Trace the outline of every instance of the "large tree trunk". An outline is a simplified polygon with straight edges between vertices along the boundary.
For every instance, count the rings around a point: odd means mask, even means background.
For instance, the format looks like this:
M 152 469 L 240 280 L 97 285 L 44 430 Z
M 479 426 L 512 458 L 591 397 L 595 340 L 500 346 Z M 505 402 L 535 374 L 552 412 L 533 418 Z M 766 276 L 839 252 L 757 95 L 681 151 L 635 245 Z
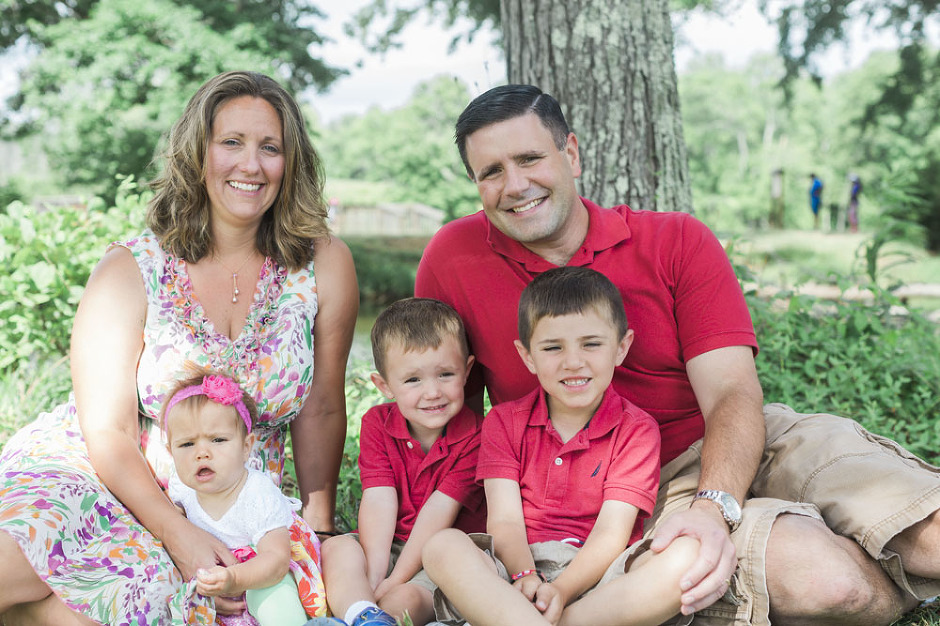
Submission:
M 534 84 L 558 99 L 578 140 L 584 169 L 580 193 L 604 206 L 626 203 L 637 209 L 692 211 L 688 163 L 682 129 L 673 52 L 673 34 L 666 0 L 501 0 L 501 17 L 509 83 Z

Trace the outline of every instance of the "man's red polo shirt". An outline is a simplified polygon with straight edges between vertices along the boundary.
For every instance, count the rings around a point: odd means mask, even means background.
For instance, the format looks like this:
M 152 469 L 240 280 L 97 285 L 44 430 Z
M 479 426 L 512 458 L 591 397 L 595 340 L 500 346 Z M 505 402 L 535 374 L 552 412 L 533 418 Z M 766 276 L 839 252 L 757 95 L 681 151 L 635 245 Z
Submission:
M 723 248 L 706 226 L 687 213 L 635 211 L 623 205 L 606 210 L 582 198 L 590 216 L 587 237 L 568 265 L 589 267 L 607 276 L 621 291 L 628 320 L 637 335 L 623 364 L 615 370 L 613 384 L 618 393 L 654 416 L 661 426 L 663 464 L 673 459 L 704 435 L 704 422 L 684 365 L 691 358 L 717 348 L 740 345 L 758 347 L 742 292 Z M 522 290 L 537 275 L 555 266 L 491 226 L 483 212 L 447 223 L 428 244 L 418 269 L 415 295 L 439 299 L 453 306 L 463 319 L 476 360 L 468 393 L 479 391 L 485 383 L 493 405 L 518 398 L 538 387 L 537 378 L 526 370 L 512 343 L 517 337 L 517 305 Z

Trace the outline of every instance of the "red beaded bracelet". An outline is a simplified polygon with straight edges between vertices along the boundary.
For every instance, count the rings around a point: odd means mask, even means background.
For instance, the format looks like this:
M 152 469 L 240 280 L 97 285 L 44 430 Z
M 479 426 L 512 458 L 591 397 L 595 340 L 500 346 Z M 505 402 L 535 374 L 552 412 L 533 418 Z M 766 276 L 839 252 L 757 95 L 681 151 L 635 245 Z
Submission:
M 517 581 L 526 576 L 534 574 L 537 574 L 537 570 L 533 569 L 528 569 L 520 572 L 511 576 L 511 580 L 514 582 Z

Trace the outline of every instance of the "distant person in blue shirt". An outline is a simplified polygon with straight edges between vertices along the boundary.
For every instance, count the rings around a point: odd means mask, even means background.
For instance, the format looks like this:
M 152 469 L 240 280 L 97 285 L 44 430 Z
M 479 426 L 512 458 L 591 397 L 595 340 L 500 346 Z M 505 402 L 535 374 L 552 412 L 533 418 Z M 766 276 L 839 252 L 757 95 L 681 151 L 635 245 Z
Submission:
M 811 180 L 811 184 L 809 192 L 810 196 L 810 204 L 813 215 L 814 223 L 814 229 L 819 229 L 819 210 L 821 203 L 821 198 L 823 187 L 823 182 L 817 177 L 815 173 L 811 173 L 810 176 Z
M 858 231 L 858 211 L 859 195 L 862 189 L 862 185 L 859 176 L 855 174 L 850 174 L 849 179 L 851 184 L 850 191 L 850 196 L 847 214 L 850 230 L 854 233 Z

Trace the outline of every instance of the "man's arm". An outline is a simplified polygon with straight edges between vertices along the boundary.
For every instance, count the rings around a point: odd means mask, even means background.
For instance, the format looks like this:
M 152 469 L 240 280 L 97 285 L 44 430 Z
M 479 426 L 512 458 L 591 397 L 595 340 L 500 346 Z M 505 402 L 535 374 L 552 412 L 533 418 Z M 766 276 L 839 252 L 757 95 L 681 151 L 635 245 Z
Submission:
M 687 373 L 705 420 L 705 435 L 703 445 L 699 489 L 713 489 L 728 492 L 742 504 L 757 470 L 765 443 L 762 391 L 757 377 L 752 348 L 745 346 L 731 346 L 710 351 L 690 359 L 687 364 Z M 708 606 L 723 595 L 737 562 L 727 523 L 715 503 L 705 500 L 697 500 L 690 509 L 673 515 L 659 527 L 651 547 L 654 552 L 662 551 L 678 535 L 694 536 L 701 544 L 699 557 L 682 581 L 682 612 L 687 614 Z
M 376 599 L 380 600 L 388 590 L 395 586 L 406 583 L 422 568 L 421 553 L 428 539 L 439 531 L 453 526 L 462 506 L 457 500 L 439 491 L 434 491 L 422 507 L 417 517 L 411 533 L 405 544 L 392 572 L 375 590 Z

